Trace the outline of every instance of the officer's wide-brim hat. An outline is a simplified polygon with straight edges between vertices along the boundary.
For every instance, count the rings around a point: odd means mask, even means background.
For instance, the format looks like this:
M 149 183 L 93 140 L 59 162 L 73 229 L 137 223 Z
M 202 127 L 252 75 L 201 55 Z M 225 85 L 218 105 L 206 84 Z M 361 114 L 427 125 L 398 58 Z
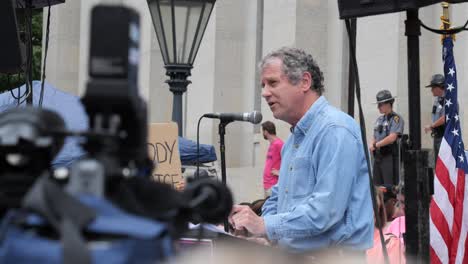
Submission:
M 425 86 L 426 88 L 439 87 L 445 87 L 445 84 L 444 83 L 438 84 L 431 84 L 433 83 L 430 84 Z
M 434 74 L 431 79 L 430 84 L 426 86 L 426 88 L 439 87 L 445 87 L 445 77 L 441 74 Z
M 393 96 L 387 99 L 384 99 L 376 101 L 375 104 L 383 103 L 388 102 L 395 99 L 396 98 L 398 97 L 395 96 Z
M 388 102 L 393 100 L 397 97 L 396 96 L 392 96 L 391 92 L 387 90 L 381 90 L 383 91 L 379 91 L 376 96 L 376 100 L 378 100 L 374 103 L 377 104 Z

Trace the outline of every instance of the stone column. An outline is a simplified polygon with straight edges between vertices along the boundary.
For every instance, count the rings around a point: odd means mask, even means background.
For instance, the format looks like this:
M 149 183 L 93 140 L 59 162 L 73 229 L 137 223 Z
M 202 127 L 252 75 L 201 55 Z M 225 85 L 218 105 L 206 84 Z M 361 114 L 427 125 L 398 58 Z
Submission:
M 296 27 L 297 21 L 296 14 L 298 5 L 296 0 L 267 0 L 264 4 L 264 19 L 263 42 L 263 55 L 266 55 L 272 51 L 285 46 L 296 46 Z M 277 135 L 284 140 L 287 138 L 290 133 L 290 125 L 282 121 L 274 119 L 271 110 L 263 98 L 261 108 L 264 121 L 269 120 L 275 123 L 277 130 Z M 261 138 L 261 149 L 260 153 L 266 154 L 269 143 Z M 259 160 L 264 164 L 264 158 L 260 156 Z
M 216 3 L 216 45 L 215 49 L 214 86 L 213 108 L 215 112 L 245 112 L 252 111 L 254 107 L 254 93 L 256 88 L 253 81 L 255 78 L 256 57 L 255 53 L 256 49 L 256 9 L 257 5 L 256 1 L 246 0 L 241 0 L 237 1 L 220 1 Z M 253 132 L 252 124 L 245 122 L 235 122 L 228 125 L 226 131 L 226 154 L 228 167 L 238 167 L 251 165 L 253 149 Z M 213 142 L 218 142 L 218 121 L 215 121 L 215 125 L 213 135 L 215 139 Z
M 46 64 L 46 81 L 60 89 L 74 94 L 78 94 L 79 88 L 79 62 L 83 52 L 80 48 L 80 37 L 81 1 L 72 1 L 68 0 L 63 4 L 56 5 L 51 7 L 50 29 L 48 54 Z M 43 19 L 44 23 L 43 38 L 43 56 L 44 53 L 48 8 L 44 8 L 44 15 Z
M 375 16 L 360 18 L 357 23 L 357 60 L 359 69 L 362 101 L 366 123 L 366 132 L 368 140 L 373 136 L 373 125 L 375 121 L 380 114 L 375 103 L 376 99 L 376 95 L 379 90 L 388 89 L 394 96 L 398 96 L 398 68 L 401 67 L 398 60 L 399 56 L 399 41 L 400 37 L 399 24 L 399 14 L 387 14 L 383 16 Z M 403 112 L 403 117 L 407 119 Z

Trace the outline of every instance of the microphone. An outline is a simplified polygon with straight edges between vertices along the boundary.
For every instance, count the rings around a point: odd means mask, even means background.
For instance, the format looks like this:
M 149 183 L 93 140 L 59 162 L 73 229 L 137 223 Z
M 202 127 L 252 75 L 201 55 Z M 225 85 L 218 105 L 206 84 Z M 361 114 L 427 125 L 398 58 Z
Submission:
M 203 117 L 210 118 L 215 118 L 225 122 L 240 121 L 245 121 L 250 122 L 254 124 L 259 124 L 262 120 L 262 115 L 260 112 L 256 111 L 251 111 L 253 112 L 239 113 L 208 113 L 203 115 Z
M 229 216 L 233 206 L 233 200 L 232 193 L 226 185 L 217 180 L 211 179 L 208 176 L 203 178 L 195 179 L 191 179 L 188 183 L 183 193 L 184 196 L 188 202 L 188 207 L 191 213 L 189 218 L 193 222 L 205 222 L 215 224 L 221 222 Z

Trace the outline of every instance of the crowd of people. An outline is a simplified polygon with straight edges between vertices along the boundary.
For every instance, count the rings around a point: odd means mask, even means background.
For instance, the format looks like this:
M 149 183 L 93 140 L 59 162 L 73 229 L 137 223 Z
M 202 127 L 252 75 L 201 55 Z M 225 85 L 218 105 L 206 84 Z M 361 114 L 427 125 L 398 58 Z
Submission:
M 369 263 L 384 263 L 384 245 L 391 263 L 406 263 L 403 235 L 405 231 L 404 193 L 400 171 L 400 139 L 404 132 L 404 119 L 393 110 L 395 98 L 388 89 L 379 91 L 376 96 L 376 102 L 380 115 L 375 122 L 368 150 L 364 147 L 359 126 L 351 116 L 330 105 L 324 95 L 324 78 L 321 70 L 311 55 L 298 48 L 282 48 L 267 54 L 260 64 L 262 95 L 276 119 L 289 123 L 291 134 L 284 143 L 276 134 L 276 125 L 269 120 L 261 124 L 263 136 L 269 143 L 263 174 L 264 197 L 251 203 L 245 203 L 234 206 L 228 220 L 233 234 L 264 245 L 279 247 L 289 251 L 313 256 L 326 249 L 327 255 L 337 255 L 350 256 Z M 445 122 L 443 110 L 445 82 L 443 75 L 435 74 L 428 86 L 436 98 L 434 102 L 432 123 L 424 128 L 434 136 L 434 148 L 436 157 Z M 373 179 L 369 174 L 366 151 L 373 157 Z M 375 197 L 371 196 L 371 186 L 375 186 Z M 182 190 L 186 187 L 182 184 L 176 188 Z M 374 212 L 372 198 L 377 205 Z

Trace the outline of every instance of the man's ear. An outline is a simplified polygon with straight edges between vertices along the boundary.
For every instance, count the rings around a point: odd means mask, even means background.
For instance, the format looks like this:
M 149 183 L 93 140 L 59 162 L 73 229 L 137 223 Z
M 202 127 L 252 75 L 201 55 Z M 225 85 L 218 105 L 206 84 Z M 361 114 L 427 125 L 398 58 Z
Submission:
M 306 92 L 311 89 L 310 88 L 312 84 L 312 77 L 310 72 L 304 72 L 302 76 L 301 84 L 301 88 L 303 92 Z

